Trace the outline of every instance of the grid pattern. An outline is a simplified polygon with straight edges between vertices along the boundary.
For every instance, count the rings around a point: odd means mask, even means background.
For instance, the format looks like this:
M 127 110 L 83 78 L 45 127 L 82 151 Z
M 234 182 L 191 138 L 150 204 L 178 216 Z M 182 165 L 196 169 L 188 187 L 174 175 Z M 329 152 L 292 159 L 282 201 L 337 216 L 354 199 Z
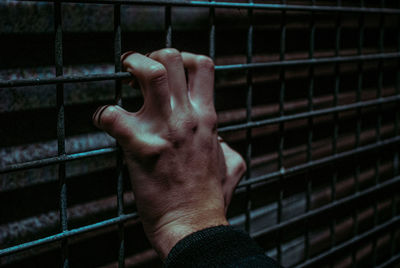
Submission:
M 0 250 L 0 257 L 35 248 L 45 244 L 59 242 L 62 249 L 62 267 L 69 267 L 68 240 L 75 236 L 114 225 L 118 226 L 119 241 L 118 262 L 119 267 L 125 267 L 125 222 L 138 217 L 136 213 L 125 213 L 124 208 L 123 165 L 121 151 L 118 146 L 70 154 L 66 154 L 65 146 L 64 83 L 115 80 L 115 104 L 122 105 L 122 80 L 131 78 L 129 73 L 122 72 L 120 60 L 121 52 L 121 8 L 125 5 L 155 5 L 165 7 L 165 47 L 171 47 L 173 41 L 172 10 L 175 6 L 209 8 L 209 57 L 216 59 L 216 9 L 221 8 L 247 10 L 246 63 L 219 65 L 215 67 L 217 75 L 226 72 L 246 72 L 246 98 L 245 121 L 220 127 L 219 134 L 245 131 L 245 144 L 244 157 L 248 168 L 244 178 L 238 186 L 237 192 L 244 191 L 243 209 L 245 218 L 244 227 L 254 238 L 273 237 L 273 246 L 267 248 L 280 263 L 285 264 L 283 248 L 286 230 L 304 226 L 304 249 L 302 261 L 292 264 L 297 267 L 306 267 L 329 263 L 333 264 L 333 258 L 351 252 L 351 262 L 356 266 L 358 259 L 356 247 L 372 242 L 372 266 L 389 267 L 400 262 L 398 250 L 399 230 L 398 198 L 393 189 L 399 189 L 398 158 L 399 129 L 400 71 L 398 64 L 400 57 L 400 37 L 395 51 L 385 50 L 385 17 L 394 15 L 399 22 L 400 8 L 387 7 L 384 0 L 376 7 L 369 7 L 362 1 L 356 5 L 344 5 L 338 0 L 333 4 L 319 4 L 314 0 L 307 4 L 292 4 L 285 0 L 274 3 L 255 3 L 251 0 L 239 2 L 159 0 L 124 0 L 114 1 L 101 0 L 49 1 L 54 3 L 55 46 L 55 77 L 38 79 L 0 80 L 0 88 L 56 84 L 58 156 L 0 167 L 0 174 L 57 164 L 58 168 L 61 231 L 54 235 Z M 114 54 L 115 74 L 63 75 L 63 44 L 62 7 L 64 2 L 111 4 L 114 9 Z M 73 229 L 68 227 L 67 203 L 66 162 L 107 154 L 116 154 L 117 212 L 116 217 Z M 279 60 L 255 62 L 253 56 L 254 24 L 254 11 L 269 10 L 280 12 L 280 37 Z M 278 112 L 276 116 L 254 120 L 253 112 L 255 73 L 266 69 L 274 70 L 279 76 Z M 254 131 L 261 127 L 278 125 L 277 166 L 276 170 L 254 175 L 252 168 Z M 276 224 L 257 231 L 252 231 L 253 218 L 252 214 L 254 190 L 259 186 L 278 185 Z M 287 59 L 287 12 L 300 12 L 309 15 L 308 57 L 301 59 Z M 288 70 L 299 67 L 307 68 L 308 85 L 306 111 L 288 113 L 286 107 Z M 306 151 L 306 161 L 293 165 L 285 164 L 286 132 L 287 123 L 306 119 L 307 128 Z M 319 14 L 335 14 L 335 43 L 333 56 L 319 57 L 315 56 L 316 25 L 315 18 Z M 285 186 L 292 180 L 298 180 L 299 173 L 305 180 L 300 185 L 305 190 L 305 211 L 289 220 L 283 216 L 285 193 Z M 334 70 L 332 107 L 316 108 L 315 101 L 317 87 L 316 72 L 319 66 L 332 65 Z M 315 118 L 332 115 L 331 153 L 322 157 L 316 156 L 313 144 L 315 140 Z M 357 53 L 352 55 L 341 54 L 343 16 L 349 14 L 356 15 L 359 19 Z M 317 207 L 313 206 L 314 180 L 312 176 L 313 170 L 330 166 L 330 202 Z M 355 102 L 341 104 L 339 99 L 342 84 L 341 67 L 347 63 L 355 63 L 357 67 L 357 85 Z M 325 217 L 332 217 L 329 226 L 330 245 L 326 250 L 312 253 L 312 226 Z M 379 30 L 378 51 L 374 53 L 364 53 L 365 15 L 379 15 Z M 339 150 L 340 122 L 341 114 L 355 111 L 354 146 L 346 150 Z M 354 163 L 354 193 L 344 197 L 338 197 L 337 191 L 340 169 L 344 161 L 360 159 Z M 339 225 L 334 214 L 347 207 L 354 207 L 352 214 L 352 239 L 338 241 L 336 233 Z M 377 63 L 378 77 L 375 97 L 367 100 L 362 98 L 364 86 L 364 65 L 369 62 Z M 363 109 L 376 109 L 375 141 L 368 143 L 362 142 L 363 123 Z M 364 155 L 374 156 L 374 184 L 367 187 L 360 187 L 361 163 Z M 358 204 L 373 199 L 373 226 L 367 230 L 360 230 Z M 383 95 L 386 61 L 397 61 L 395 93 Z M 396 106 L 393 135 L 383 137 L 383 112 L 385 105 Z M 390 257 L 378 261 L 379 237 L 390 232 Z M 391 216 L 382 221 L 380 217 L 378 199 L 386 193 L 390 196 Z M 382 159 L 386 153 L 393 155 L 393 175 L 388 179 L 381 179 Z

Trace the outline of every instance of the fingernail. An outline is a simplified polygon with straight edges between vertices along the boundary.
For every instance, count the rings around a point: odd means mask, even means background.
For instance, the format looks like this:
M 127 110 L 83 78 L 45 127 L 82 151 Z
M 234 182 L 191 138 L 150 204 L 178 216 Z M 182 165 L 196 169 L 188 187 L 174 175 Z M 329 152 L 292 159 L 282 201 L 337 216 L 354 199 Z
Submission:
M 99 110 L 102 106 L 99 106 L 93 114 L 92 117 L 92 121 L 95 119 L 96 115 L 97 114 Z
M 137 53 L 134 51 L 130 51 L 123 53 L 121 56 L 121 61 L 123 61 L 129 56 L 132 54 Z
M 97 123 L 97 126 L 100 126 L 100 121 L 102 113 L 111 105 L 106 105 L 104 106 L 103 106 L 99 112 L 96 114 L 98 114 L 97 117 L 97 121 L 96 119 Z

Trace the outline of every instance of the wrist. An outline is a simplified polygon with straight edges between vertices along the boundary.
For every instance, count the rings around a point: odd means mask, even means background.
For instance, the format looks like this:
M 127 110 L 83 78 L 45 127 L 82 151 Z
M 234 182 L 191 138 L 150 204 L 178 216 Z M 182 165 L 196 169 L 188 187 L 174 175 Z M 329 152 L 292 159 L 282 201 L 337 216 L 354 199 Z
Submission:
M 190 214 L 185 213 L 185 216 L 175 218 L 174 220 L 167 221 L 154 231 L 149 232 L 145 230 L 150 241 L 150 242 L 162 260 L 166 259 L 166 258 L 173 247 L 181 240 L 187 236 L 198 231 L 211 227 L 223 225 L 229 225 L 223 212 L 221 213 L 215 213 L 215 211 L 207 211 L 204 213 L 199 212 Z

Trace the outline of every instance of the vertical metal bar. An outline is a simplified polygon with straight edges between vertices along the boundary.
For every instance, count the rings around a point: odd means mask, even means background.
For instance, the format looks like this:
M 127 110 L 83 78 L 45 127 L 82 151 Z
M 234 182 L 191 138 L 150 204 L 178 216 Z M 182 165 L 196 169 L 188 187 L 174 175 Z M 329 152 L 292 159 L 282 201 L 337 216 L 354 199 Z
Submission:
M 121 63 L 121 5 L 120 4 L 115 4 L 114 7 L 114 58 L 115 72 L 121 72 L 122 67 Z M 122 216 L 124 213 L 124 201 L 123 196 L 124 192 L 123 183 L 123 160 L 122 151 L 119 145 L 117 145 L 116 160 L 117 189 L 117 208 L 118 216 Z M 118 224 L 119 245 L 118 258 L 118 267 L 125 267 L 125 244 L 124 240 L 125 234 L 124 225 L 122 222 Z M 115 101 L 117 105 L 122 106 L 122 86 L 120 80 L 115 80 Z
M 62 19 L 61 2 L 54 2 L 55 42 L 55 62 L 56 76 L 63 76 L 63 42 Z M 58 151 L 58 155 L 61 156 L 66 154 L 65 147 L 65 121 L 64 98 L 64 85 L 61 83 L 56 83 L 56 88 L 57 121 L 57 131 Z M 60 216 L 61 228 L 63 232 L 68 230 L 67 200 L 67 194 L 66 175 L 65 162 L 58 164 L 58 172 L 60 188 Z M 68 246 L 68 242 L 66 238 L 61 241 L 62 259 L 62 265 L 64 268 L 69 267 Z
M 285 61 L 286 43 L 286 12 L 287 11 L 283 10 L 281 16 L 281 25 L 280 48 L 280 61 Z M 279 115 L 284 117 L 284 102 L 286 85 L 285 68 L 281 66 L 280 73 L 280 80 L 281 84 L 280 87 L 279 110 Z M 284 124 L 280 122 L 279 127 L 279 134 L 278 163 L 278 167 L 280 171 L 284 170 L 283 160 L 284 140 Z M 279 177 L 279 189 L 278 210 L 277 221 L 279 224 L 282 220 L 283 198 L 283 187 L 284 177 L 283 175 Z M 280 230 L 278 234 L 277 245 L 277 260 L 280 265 L 282 262 L 282 246 L 281 248 L 282 240 L 282 234 Z M 286 4 L 286 0 L 281 0 L 281 4 Z
M 165 9 L 165 47 L 168 48 L 172 47 L 172 34 L 171 17 L 171 6 L 166 6 Z
M 252 74 L 252 70 L 248 69 L 247 72 L 247 85 L 246 108 L 246 121 L 251 123 L 252 119 L 252 95 L 253 87 Z M 253 9 L 249 7 L 248 14 L 249 24 L 247 34 L 247 63 L 252 63 L 253 45 Z M 251 166 L 252 144 L 252 132 L 251 128 L 246 130 L 246 155 L 245 159 L 247 167 L 246 176 L 246 180 L 251 179 Z M 245 227 L 246 231 L 250 233 L 251 225 L 250 227 L 251 219 L 251 187 L 250 185 L 246 187 L 246 204 Z M 253 3 L 253 1 L 249 0 L 249 3 Z
M 385 18 L 384 14 L 381 14 L 379 24 L 379 52 L 382 53 L 384 52 L 384 26 Z M 378 84 L 376 98 L 382 98 L 383 78 L 383 62 L 381 59 L 378 64 Z M 376 140 L 378 143 L 381 139 L 382 110 L 382 106 L 378 105 L 378 109 L 376 131 Z M 380 178 L 380 164 L 381 160 L 380 151 L 378 151 L 375 167 L 375 185 L 379 184 Z M 379 201 L 375 200 L 373 209 L 374 211 L 374 226 L 377 226 L 379 221 L 379 217 L 377 205 Z M 376 265 L 377 253 L 377 238 L 374 238 L 373 243 L 373 259 L 372 264 L 375 268 Z M 385 0 L 381 0 L 381 8 L 385 8 Z
M 308 111 L 312 111 L 313 109 L 314 82 L 314 67 L 312 64 L 309 68 L 309 79 L 308 102 Z M 315 16 L 314 12 L 311 12 L 310 30 L 309 47 L 309 57 L 311 60 L 314 56 L 315 34 Z M 313 119 L 311 116 L 308 120 L 308 128 L 307 151 L 307 162 L 310 162 L 312 159 L 312 151 L 313 129 Z M 310 176 L 310 172 L 311 171 L 307 170 L 306 175 L 306 211 L 309 211 L 311 207 L 312 183 Z M 308 220 L 304 223 L 306 224 L 305 229 L 306 227 L 305 238 L 305 259 L 309 259 L 310 234 Z M 312 5 L 315 5 L 316 1 L 312 0 Z
M 215 9 L 214 7 L 210 7 L 209 12 L 209 55 L 211 59 L 215 62 L 215 49 L 216 51 L 215 44 L 215 20 Z M 215 87 L 213 93 L 214 104 L 215 104 L 216 96 Z M 213 0 L 209 0 L 209 2 L 214 2 Z
M 210 57 L 214 62 L 215 58 L 215 9 L 214 7 L 210 7 L 209 12 L 209 55 Z M 209 0 L 209 2 L 214 2 L 213 0 Z
M 364 21 L 364 15 L 362 12 L 359 16 L 359 26 L 358 47 L 357 51 L 358 55 L 363 55 L 364 35 L 364 30 L 365 26 Z M 361 60 L 358 64 L 358 71 L 357 77 L 358 75 L 356 98 L 356 102 L 361 102 L 361 97 L 363 85 L 363 63 Z M 357 108 L 357 112 L 356 132 L 355 139 L 355 146 L 357 149 L 360 145 L 361 125 L 361 108 Z M 360 164 L 357 159 L 354 177 L 355 179 L 355 194 L 357 194 L 360 189 L 359 185 L 360 169 Z M 353 237 L 357 236 L 358 232 L 358 210 L 356 207 L 352 216 L 354 224 L 353 227 Z M 357 248 L 352 253 L 352 263 L 353 267 L 357 267 Z M 364 8 L 364 0 L 361 0 L 360 6 Z
M 399 146 L 396 146 L 394 155 L 393 164 L 394 175 L 397 176 L 399 173 Z M 394 136 L 399 136 L 399 125 L 400 117 L 399 106 L 399 102 L 396 102 L 396 107 L 394 131 Z M 400 59 L 397 62 L 396 82 L 395 89 L 396 95 L 400 95 Z M 391 202 L 391 215 L 393 219 L 397 214 L 397 193 L 394 193 Z M 395 229 L 393 229 L 391 233 L 391 257 L 395 256 L 396 252 L 396 248 Z M 397 51 L 400 52 L 400 17 L 398 17 L 397 32 Z
M 338 98 L 340 86 L 340 66 L 337 62 L 335 65 L 335 79 L 334 88 L 333 105 L 335 108 L 338 104 Z M 340 13 L 336 13 L 336 29 L 335 38 L 336 42 L 335 47 L 335 56 L 338 57 L 340 52 L 341 32 L 341 17 Z M 334 113 L 334 127 L 332 141 L 332 153 L 333 155 L 337 153 L 337 144 L 339 129 L 338 123 L 339 119 L 338 117 L 338 113 Z M 336 162 L 333 162 L 333 174 L 331 184 L 331 197 L 332 203 L 336 198 L 336 186 L 338 174 Z M 333 218 L 330 225 L 331 241 L 331 247 L 335 247 L 335 232 L 336 220 L 337 219 Z M 337 6 L 340 7 L 341 5 L 341 0 L 337 0 Z

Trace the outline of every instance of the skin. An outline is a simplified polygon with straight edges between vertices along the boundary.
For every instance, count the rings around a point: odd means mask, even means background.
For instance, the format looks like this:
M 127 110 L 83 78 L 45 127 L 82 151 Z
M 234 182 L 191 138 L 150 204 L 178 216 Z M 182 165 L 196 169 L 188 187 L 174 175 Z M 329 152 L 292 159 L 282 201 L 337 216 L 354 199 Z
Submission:
M 217 134 L 217 117 L 213 103 L 214 71 L 213 61 L 207 57 L 170 49 L 162 49 L 146 56 L 132 52 L 125 53 L 122 58 L 124 68 L 134 76 L 139 84 L 144 98 L 144 103 L 140 110 L 134 113 L 129 112 L 118 106 L 102 106 L 93 114 L 93 121 L 96 126 L 114 137 L 121 146 L 129 172 L 138 212 L 142 221 L 145 232 L 150 242 L 162 259 L 166 258 L 169 252 L 178 241 L 190 234 L 208 227 L 228 224 L 225 214 L 235 188 L 246 169 L 245 163 L 240 155 L 229 147 Z

